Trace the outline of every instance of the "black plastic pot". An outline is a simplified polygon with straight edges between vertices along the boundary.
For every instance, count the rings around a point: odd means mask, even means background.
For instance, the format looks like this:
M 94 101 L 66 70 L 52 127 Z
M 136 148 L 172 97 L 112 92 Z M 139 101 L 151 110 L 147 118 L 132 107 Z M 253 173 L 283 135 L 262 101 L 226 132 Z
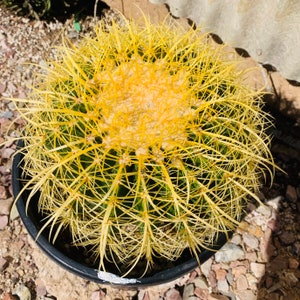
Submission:
M 80 261 L 78 253 L 67 253 L 61 245 L 64 240 L 53 245 L 49 242 L 47 232 L 43 231 L 39 236 L 38 233 L 42 226 L 42 218 L 38 211 L 37 207 L 38 195 L 35 195 L 31 201 L 26 212 L 26 204 L 28 195 L 28 191 L 23 191 L 17 202 L 17 208 L 20 216 L 26 228 L 30 235 L 36 242 L 41 249 L 54 261 L 69 271 L 81 277 L 94 282 L 104 284 L 111 284 L 118 287 L 127 288 L 138 288 L 165 283 L 176 279 L 195 269 L 198 265 L 196 259 L 191 256 L 188 250 L 178 261 L 172 262 L 172 267 L 167 267 L 163 270 L 158 272 L 141 278 L 131 278 L 121 277 L 108 269 L 107 272 L 98 272 L 95 266 L 90 266 Z M 23 187 L 22 172 L 22 155 L 19 153 L 14 156 L 12 168 L 12 175 L 13 193 L 15 198 L 19 194 Z M 205 250 L 201 251 L 200 258 L 200 263 L 204 262 L 208 259 L 219 249 L 226 243 L 227 239 L 226 235 L 221 235 L 218 241 L 211 251 Z M 22 148 L 23 144 L 21 140 L 17 146 Z

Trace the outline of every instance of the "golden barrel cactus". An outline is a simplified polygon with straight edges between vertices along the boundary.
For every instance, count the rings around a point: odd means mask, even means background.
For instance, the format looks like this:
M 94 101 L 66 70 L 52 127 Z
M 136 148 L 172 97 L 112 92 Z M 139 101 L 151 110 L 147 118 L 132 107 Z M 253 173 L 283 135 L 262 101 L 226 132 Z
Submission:
M 178 26 L 164 24 L 154 25 L 146 20 L 142 26 L 132 21 L 124 21 L 125 25 L 121 26 L 114 24 L 108 28 L 103 24 L 97 26 L 94 37 L 85 37 L 78 46 L 65 43 L 59 48 L 58 59 L 50 62 L 46 73 L 41 74 L 31 96 L 24 101 L 29 104 L 20 110 L 21 116 L 27 120 L 23 137 L 25 147 L 20 150 L 24 155 L 24 172 L 31 178 L 26 187 L 32 190 L 31 195 L 40 190 L 39 208 L 47 217 L 46 226 L 51 228 L 51 236 L 55 239 L 62 229 L 69 228 L 74 245 L 87 247 L 98 260 L 100 270 L 106 270 L 106 261 L 113 261 L 117 266 L 124 265 L 128 271 L 144 260 L 144 267 L 151 266 L 156 259 L 176 260 L 186 248 L 197 258 L 202 249 L 210 248 L 221 234 L 226 234 L 236 228 L 248 200 L 255 196 L 265 169 L 272 173 L 273 162 L 268 146 L 270 140 L 264 131 L 269 124 L 267 115 L 262 111 L 261 93 L 254 92 L 242 84 L 241 75 L 236 69 L 236 62 L 229 62 L 222 59 L 222 47 L 214 47 L 208 42 L 208 38 L 197 30 L 185 30 Z

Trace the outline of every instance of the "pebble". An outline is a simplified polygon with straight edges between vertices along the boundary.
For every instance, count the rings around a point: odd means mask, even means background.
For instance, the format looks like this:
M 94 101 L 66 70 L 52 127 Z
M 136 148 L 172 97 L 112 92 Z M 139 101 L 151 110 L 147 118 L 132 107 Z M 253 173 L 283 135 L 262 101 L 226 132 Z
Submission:
M 219 280 L 224 280 L 226 279 L 227 271 L 223 269 L 219 269 L 215 271 L 216 275 L 216 279 Z
M 215 260 L 216 262 L 220 262 L 227 263 L 236 260 L 243 259 L 244 257 L 244 252 L 240 246 L 230 243 L 226 243 L 215 255 Z
M 286 191 L 286 198 L 291 201 L 293 202 L 297 202 L 297 191 L 295 187 L 291 185 L 288 185 Z
M 280 206 L 280 202 L 281 202 L 283 198 L 282 196 L 278 196 L 268 201 L 268 205 L 274 209 L 276 211 L 278 210 Z
M 230 299 L 226 296 L 224 295 L 220 295 L 212 294 L 208 296 L 207 300 L 228 300 Z
M 31 300 L 31 294 L 29 288 L 22 284 L 18 285 L 14 290 L 13 293 L 17 295 L 18 296 L 20 300 Z
M 248 269 L 247 266 L 243 265 L 238 265 L 240 266 L 233 267 L 232 270 L 232 275 L 236 278 L 237 278 L 242 275 L 245 275 L 246 274 Z
M 6 215 L 0 215 L 0 230 L 2 230 L 7 226 L 8 222 L 8 216 Z
M 227 292 L 229 289 L 229 285 L 226 279 L 222 280 L 219 280 L 217 283 L 217 287 L 219 291 L 223 292 Z
M 90 299 L 91 300 L 102 300 L 101 293 L 100 291 L 94 291 L 91 296 Z
M 6 88 L 6 84 L 4 83 L 0 83 L 0 93 L 1 95 L 4 91 L 5 93 Z
M 209 295 L 209 293 L 208 289 L 202 289 L 198 287 L 195 287 L 194 294 L 197 298 L 198 296 L 198 299 L 208 299 Z
M 193 282 L 195 286 L 196 287 L 202 289 L 208 289 L 208 283 L 206 279 L 207 278 L 205 278 L 202 276 L 198 277 L 196 277 L 193 281 Z
M 269 207 L 266 205 L 261 205 L 257 208 L 256 213 L 263 215 L 264 217 L 268 218 L 270 217 L 272 212 L 271 211 L 270 207 Z
M 5 187 L 0 185 L 0 200 L 5 200 L 7 196 L 6 188 Z
M 9 215 L 10 213 L 11 208 L 14 200 L 13 199 L 12 197 L 11 197 L 6 200 L 0 200 L 0 215 Z
M 2 257 L 0 257 L 0 272 L 3 272 L 7 267 L 9 263 L 8 260 Z
M 2 158 L 7 159 L 9 159 L 15 151 L 14 149 L 10 148 L 5 148 L 1 151 L 2 153 L 1 154 Z
M 207 261 L 200 265 L 200 269 L 201 271 L 205 276 L 207 278 L 209 277 L 209 273 L 211 269 L 212 262 L 213 262 L 212 258 L 208 259 Z
M 258 249 L 259 243 L 258 239 L 254 236 L 248 233 L 245 233 L 243 236 L 243 240 L 246 246 L 248 246 L 250 248 L 254 249 Z
M 266 268 L 265 264 L 252 262 L 251 264 L 250 262 L 250 268 L 253 273 L 254 274 L 256 278 L 261 278 L 265 273 L 265 268 Z
M 240 234 L 234 234 L 231 240 L 229 241 L 234 244 L 239 245 L 242 243 L 242 238 Z
M 12 295 L 11 293 L 6 293 L 3 298 L 3 300 L 20 300 L 16 295 Z
M 193 284 L 189 284 L 184 287 L 183 296 L 182 295 L 183 300 L 187 300 L 194 295 L 194 286 Z
M 253 291 L 251 290 L 243 290 L 241 291 L 237 291 L 236 299 L 239 300 L 257 300 L 257 298 Z
M 249 285 L 248 286 L 248 281 L 245 275 L 241 275 L 237 278 L 236 282 L 236 286 L 237 290 L 244 290 L 248 289 Z
M 12 111 L 5 111 L 0 113 L 0 118 L 10 119 L 13 118 L 14 115 Z
M 288 261 L 288 265 L 290 269 L 298 269 L 299 265 L 299 260 L 294 258 L 289 258 Z
M 37 297 L 41 297 L 46 296 L 47 292 L 46 286 L 44 281 L 41 279 L 39 278 L 35 280 L 36 290 Z M 96 300 L 95 298 L 94 300 Z
M 182 300 L 182 298 L 179 291 L 177 289 L 173 288 L 169 289 L 166 293 L 166 299 L 171 300 Z
M 296 237 L 294 233 L 290 231 L 283 231 L 280 235 L 279 237 L 281 242 L 285 245 L 290 245 L 294 243 L 296 239 Z

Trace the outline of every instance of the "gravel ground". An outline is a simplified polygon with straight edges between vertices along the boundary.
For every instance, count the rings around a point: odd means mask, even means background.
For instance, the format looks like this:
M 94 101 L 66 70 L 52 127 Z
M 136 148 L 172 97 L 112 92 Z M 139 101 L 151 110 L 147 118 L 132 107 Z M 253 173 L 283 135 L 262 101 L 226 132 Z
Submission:
M 267 186 L 263 187 L 260 197 L 266 205 L 261 207 L 249 206 L 249 212 L 229 243 L 220 251 L 199 268 L 174 282 L 145 289 L 128 291 L 115 289 L 109 286 L 101 286 L 76 277 L 57 266 L 41 253 L 28 236 L 12 205 L 13 201 L 10 176 L 11 172 L 11 157 L 14 151 L 14 144 L 7 144 L 0 150 L 0 298 L 5 300 L 14 299 L 28 300 L 33 299 L 55 299 L 62 300 L 69 299 L 98 300 L 102 299 L 127 300 L 131 299 L 146 300 L 166 299 L 179 300 L 213 299 L 226 300 L 282 299 L 291 300 L 300 300 L 300 181 L 299 132 L 291 120 L 284 119 L 274 113 L 278 125 L 272 147 L 272 151 L 277 163 L 286 173 L 277 172 L 272 188 Z M 18 17 L 0 8 L 0 143 L 5 141 L 7 131 L 9 136 L 15 136 L 22 127 L 22 120 L 12 125 L 12 121 L 16 116 L 14 105 L 6 98 L 13 97 L 25 98 L 30 89 L 34 72 L 39 66 L 44 64 L 45 55 L 52 58 L 55 54 L 50 48 L 60 42 L 61 33 L 67 34 L 74 42 L 80 37 L 73 27 L 73 19 L 68 19 L 65 24 L 57 22 L 30 21 L 26 18 Z M 83 32 L 88 32 L 92 19 L 88 19 L 83 25 Z

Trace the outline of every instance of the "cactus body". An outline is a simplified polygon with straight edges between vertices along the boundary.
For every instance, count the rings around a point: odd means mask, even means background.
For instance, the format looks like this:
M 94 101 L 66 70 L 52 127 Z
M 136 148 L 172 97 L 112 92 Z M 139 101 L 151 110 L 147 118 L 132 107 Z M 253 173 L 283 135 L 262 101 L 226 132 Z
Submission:
M 197 257 L 200 249 L 210 248 L 220 233 L 226 233 L 234 229 L 243 213 L 244 205 L 257 191 L 264 168 L 270 169 L 272 159 L 268 148 L 269 138 L 264 131 L 269 122 L 261 107 L 262 101 L 259 93 L 253 92 L 243 85 L 235 64 L 221 59 L 222 48 L 213 47 L 199 31 L 188 31 L 165 24 L 153 25 L 146 21 L 144 27 L 128 21 L 123 28 L 113 24 L 108 32 L 102 24 L 95 31 L 95 37 L 86 37 L 79 46 L 62 46 L 58 60 L 51 62 L 29 100 L 30 105 L 19 112 L 28 120 L 25 130 L 24 170 L 32 179 L 28 185 L 35 191 L 40 190 L 39 209 L 48 215 L 47 224 L 56 228 L 52 235 L 54 239 L 62 228 L 69 227 L 74 244 L 89 247 L 99 260 L 99 268 L 105 270 L 105 260 L 114 261 L 117 265 L 124 264 L 130 269 L 143 259 L 150 266 L 155 257 L 176 260 L 187 248 Z

